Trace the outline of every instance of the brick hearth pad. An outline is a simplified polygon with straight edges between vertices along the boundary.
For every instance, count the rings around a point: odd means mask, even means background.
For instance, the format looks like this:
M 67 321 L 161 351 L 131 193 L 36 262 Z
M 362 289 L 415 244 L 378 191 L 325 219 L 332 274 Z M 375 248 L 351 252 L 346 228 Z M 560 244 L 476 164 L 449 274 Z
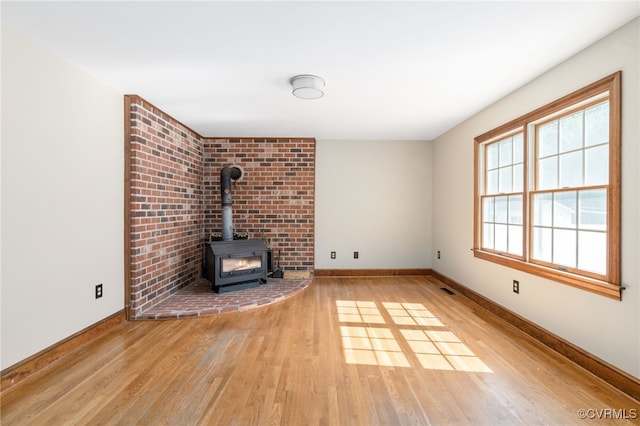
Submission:
M 180 290 L 174 295 L 164 301 L 144 312 L 137 319 L 166 319 L 187 318 L 216 315 L 227 312 L 242 311 L 277 302 L 294 295 L 306 289 L 310 283 L 311 279 L 300 280 L 286 279 L 273 279 L 269 278 L 267 283 L 254 288 L 219 294 L 212 291 L 210 282 L 203 278 Z

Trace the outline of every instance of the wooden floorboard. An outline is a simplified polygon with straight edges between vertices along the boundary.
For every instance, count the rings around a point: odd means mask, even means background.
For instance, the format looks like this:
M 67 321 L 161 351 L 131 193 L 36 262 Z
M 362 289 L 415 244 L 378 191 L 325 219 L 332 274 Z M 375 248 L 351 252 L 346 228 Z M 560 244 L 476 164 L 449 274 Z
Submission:
M 484 424 L 496 425 L 577 424 L 600 424 L 614 420 L 616 425 L 636 424 L 640 409 L 639 403 L 461 296 L 441 291 L 442 283 L 432 276 L 398 276 L 390 277 L 316 277 L 308 289 L 292 298 L 254 310 L 190 319 L 123 323 L 61 360 L 56 364 L 2 393 L 1 420 L 3 425 L 134 424 L 201 425 L 371 425 Z M 590 418 L 580 419 L 579 410 L 584 410 Z

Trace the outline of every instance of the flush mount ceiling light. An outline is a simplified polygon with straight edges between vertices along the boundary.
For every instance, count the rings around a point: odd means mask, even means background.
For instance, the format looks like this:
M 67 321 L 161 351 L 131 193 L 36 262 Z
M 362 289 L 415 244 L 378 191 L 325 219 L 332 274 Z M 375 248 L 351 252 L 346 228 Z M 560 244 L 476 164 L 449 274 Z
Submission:
M 298 75 L 291 78 L 292 92 L 294 96 L 303 99 L 316 99 L 322 97 L 324 94 L 325 80 L 319 77 L 314 75 Z

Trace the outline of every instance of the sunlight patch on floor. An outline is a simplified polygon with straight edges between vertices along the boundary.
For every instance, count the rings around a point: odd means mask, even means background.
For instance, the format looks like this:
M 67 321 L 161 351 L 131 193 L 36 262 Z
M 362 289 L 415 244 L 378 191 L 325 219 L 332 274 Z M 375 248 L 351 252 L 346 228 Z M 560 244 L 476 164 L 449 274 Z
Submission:
M 385 322 L 375 303 L 376 302 L 358 301 L 338 301 L 337 305 L 339 320 L 341 322 L 367 323 L 384 324 Z
M 360 327 L 348 326 L 340 326 L 346 362 L 352 364 L 379 365 L 405 367 L 409 367 L 410 365 L 403 352 L 393 335 L 390 329 L 386 328 Z
M 350 301 L 340 300 L 335 302 L 340 323 L 357 323 L 366 324 L 370 326 L 340 326 L 345 359 L 348 364 L 375 365 L 401 367 L 410 367 L 411 364 L 391 329 L 378 326 L 386 323 L 382 308 L 395 324 L 402 327 L 406 326 L 411 328 L 400 328 L 400 333 L 422 367 L 426 369 L 490 373 L 491 369 L 483 362 L 451 331 L 443 330 L 444 324 L 421 303 L 407 303 L 383 302 L 381 307 L 374 301 Z
M 387 311 L 397 325 L 413 325 L 436 326 L 444 326 L 429 310 L 425 308 L 423 304 L 417 303 L 405 303 L 383 302 L 383 306 L 387 309 Z
M 490 368 L 475 355 L 454 333 L 446 331 L 416 330 L 400 330 L 404 337 L 424 368 L 443 370 L 452 370 L 472 372 L 492 372 Z

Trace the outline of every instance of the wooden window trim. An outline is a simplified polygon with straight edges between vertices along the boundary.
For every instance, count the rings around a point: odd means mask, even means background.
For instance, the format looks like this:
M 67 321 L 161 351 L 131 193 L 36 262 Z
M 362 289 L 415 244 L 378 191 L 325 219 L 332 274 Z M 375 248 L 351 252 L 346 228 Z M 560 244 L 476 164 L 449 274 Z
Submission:
M 622 295 L 620 253 L 621 234 L 620 230 L 621 218 L 621 70 L 613 74 L 582 88 L 481 135 L 474 138 L 474 246 L 473 251 L 475 257 L 598 294 L 620 300 Z M 524 129 L 526 138 L 529 125 L 557 113 L 608 90 L 610 120 L 609 161 L 609 200 L 607 204 L 607 275 L 605 280 L 553 268 L 482 249 L 482 206 L 480 202 L 481 196 L 479 177 L 479 161 L 480 150 L 486 142 L 514 132 L 518 129 Z M 529 165 L 528 150 L 525 150 L 525 195 L 523 201 L 527 200 L 524 208 L 529 209 L 528 197 L 532 189 L 527 186 Z M 523 244 L 528 249 L 523 259 L 528 259 L 530 233 L 528 221 L 523 217 L 526 231 L 523 236 Z

